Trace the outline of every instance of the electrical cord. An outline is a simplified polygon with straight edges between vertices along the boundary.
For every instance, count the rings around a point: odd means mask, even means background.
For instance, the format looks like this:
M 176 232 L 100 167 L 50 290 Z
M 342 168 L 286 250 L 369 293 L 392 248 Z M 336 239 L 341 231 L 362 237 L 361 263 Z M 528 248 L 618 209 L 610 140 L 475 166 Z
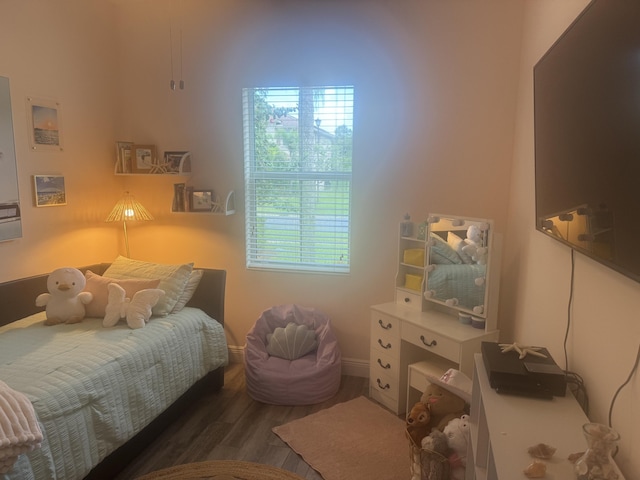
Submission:
M 570 290 L 567 308 L 567 325 L 564 340 L 565 374 L 565 378 L 569 388 L 587 416 L 589 409 L 589 401 L 584 381 L 580 375 L 574 372 L 569 371 L 567 348 L 568 337 L 571 325 L 571 314 L 573 302 L 573 297 L 575 270 L 575 250 L 571 249 L 571 263 Z M 637 371 L 640 364 L 640 344 L 639 344 L 635 362 L 627 378 L 618 388 L 614 394 L 611 401 L 608 414 L 608 426 L 613 429 L 612 418 L 614 406 L 617 398 L 621 391 L 631 380 Z M 619 451 L 617 446 L 612 456 L 615 457 Z
M 589 400 L 583 378 L 577 373 L 569 370 L 567 347 L 568 338 L 571 326 L 571 316 L 573 301 L 575 270 L 575 253 L 574 249 L 570 249 L 571 253 L 570 288 L 567 309 L 567 323 L 563 345 L 565 362 L 565 379 L 570 390 L 587 416 L 589 409 Z
M 636 372 L 640 363 L 640 344 L 639 344 L 635 362 L 627 378 L 624 382 L 616 391 L 612 399 L 609 410 L 608 417 L 608 426 L 612 429 L 612 415 L 615 402 L 621 390 L 629 383 L 633 376 Z M 612 456 L 615 457 L 618 451 L 617 447 Z
M 565 371 L 569 371 L 568 357 L 567 352 L 567 344 L 571 323 L 571 315 L 573 300 L 574 281 L 575 273 L 575 252 L 573 248 L 571 248 L 571 263 L 570 288 L 568 304 L 567 309 L 567 323 L 563 346 L 564 344 Z

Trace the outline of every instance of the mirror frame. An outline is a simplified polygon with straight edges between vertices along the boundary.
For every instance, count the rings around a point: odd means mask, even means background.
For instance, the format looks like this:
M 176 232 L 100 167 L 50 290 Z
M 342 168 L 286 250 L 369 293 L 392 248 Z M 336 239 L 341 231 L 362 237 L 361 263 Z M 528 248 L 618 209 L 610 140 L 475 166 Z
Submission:
M 452 215 L 442 215 L 430 214 L 427 220 L 424 296 L 425 300 L 447 307 L 457 312 L 464 312 L 483 319 L 487 318 L 490 300 L 489 291 L 491 263 L 493 254 L 493 224 L 492 220 L 463 217 Z M 482 287 L 482 304 L 467 305 L 467 301 L 453 296 L 446 298 L 435 296 L 434 290 L 429 288 L 429 282 L 435 278 L 437 271 L 439 277 L 437 281 L 443 283 L 437 288 L 455 291 L 459 293 L 463 290 L 473 292 L 475 287 Z M 461 263 L 448 262 L 451 266 L 440 263 L 433 263 L 432 251 L 440 240 L 434 238 L 431 234 L 438 235 L 445 245 L 448 253 L 453 252 L 459 256 Z M 467 238 L 471 226 L 475 227 L 472 234 L 480 234 L 475 243 Z M 483 275 L 474 277 L 475 271 L 483 271 Z M 452 281 L 461 282 L 461 286 L 453 285 Z M 449 232 L 455 234 L 457 238 L 450 236 Z M 484 268 L 477 267 L 484 264 Z

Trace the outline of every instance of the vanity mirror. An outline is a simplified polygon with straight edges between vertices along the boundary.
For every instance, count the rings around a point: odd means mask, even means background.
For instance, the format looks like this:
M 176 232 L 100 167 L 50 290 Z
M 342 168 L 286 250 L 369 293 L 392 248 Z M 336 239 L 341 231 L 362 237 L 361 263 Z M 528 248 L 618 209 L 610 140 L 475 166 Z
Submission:
M 443 215 L 430 215 L 427 221 L 426 256 L 424 296 L 426 300 L 448 307 L 456 311 L 470 314 L 481 319 L 486 319 L 489 311 L 490 291 L 490 273 L 494 254 L 492 221 Z

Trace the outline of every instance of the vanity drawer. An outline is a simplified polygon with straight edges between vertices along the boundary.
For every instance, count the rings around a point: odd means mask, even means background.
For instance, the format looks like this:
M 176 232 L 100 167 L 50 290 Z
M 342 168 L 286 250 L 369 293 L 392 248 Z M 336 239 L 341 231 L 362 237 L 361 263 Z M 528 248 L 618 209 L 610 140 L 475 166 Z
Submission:
M 421 311 L 422 309 L 422 297 L 420 292 L 411 292 L 401 288 L 396 288 L 396 303 L 400 305 L 404 305 L 412 310 Z
M 460 362 L 460 344 L 427 329 L 422 328 L 411 323 L 405 322 L 402 333 L 402 339 L 440 356 L 448 359 L 456 363 Z
M 392 335 L 389 331 L 385 331 L 377 328 L 378 331 L 374 330 L 371 333 L 371 349 L 374 350 L 379 351 L 399 359 L 400 351 L 400 337 Z
M 372 370 L 370 378 L 370 390 L 383 394 L 396 403 L 398 399 L 399 387 L 398 379 L 386 374 L 378 372 L 374 375 Z
M 370 355 L 370 378 L 375 378 L 376 376 L 383 375 L 391 376 L 394 378 L 399 378 L 399 360 L 397 356 L 389 355 L 379 349 L 372 349 Z
M 385 335 L 396 338 L 400 338 L 400 320 L 392 316 L 377 312 L 378 311 L 371 311 L 371 334 L 372 338 L 377 335 Z

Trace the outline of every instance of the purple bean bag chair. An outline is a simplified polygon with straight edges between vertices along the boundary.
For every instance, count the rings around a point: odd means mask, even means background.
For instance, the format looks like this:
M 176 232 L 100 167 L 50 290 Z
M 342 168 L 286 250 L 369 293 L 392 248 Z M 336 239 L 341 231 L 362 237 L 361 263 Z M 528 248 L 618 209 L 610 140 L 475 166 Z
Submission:
M 315 309 L 290 304 L 277 306 L 264 311 L 247 334 L 245 350 L 245 369 L 247 389 L 250 396 L 260 402 L 278 405 L 305 405 L 323 402 L 336 394 L 339 388 L 341 376 L 341 354 L 336 337 L 331 329 L 329 317 Z M 291 359 L 282 358 L 282 345 L 287 350 L 283 336 L 285 331 L 294 330 L 298 332 L 295 349 L 303 356 Z M 293 334 L 287 338 L 288 343 L 293 344 Z M 317 341 L 317 348 L 308 342 Z

